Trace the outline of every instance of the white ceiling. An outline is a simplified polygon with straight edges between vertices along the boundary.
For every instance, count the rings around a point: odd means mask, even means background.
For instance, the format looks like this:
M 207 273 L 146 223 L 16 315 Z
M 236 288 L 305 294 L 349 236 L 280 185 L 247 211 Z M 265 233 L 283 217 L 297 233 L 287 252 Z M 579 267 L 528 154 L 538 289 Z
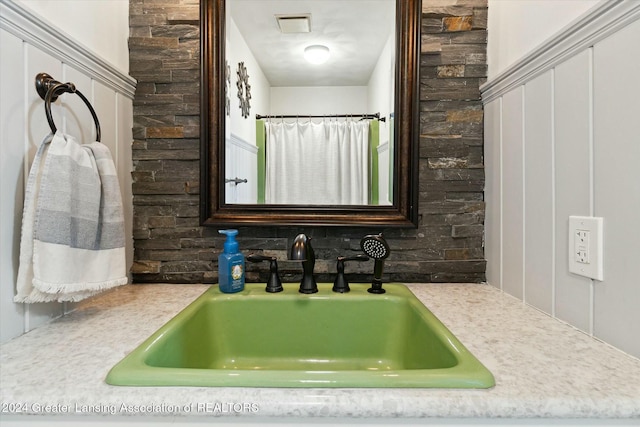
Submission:
M 366 85 L 389 36 L 395 27 L 395 0 L 227 0 L 227 7 L 235 23 L 272 86 L 361 86 Z M 311 13 L 311 32 L 299 34 L 281 34 L 274 15 Z M 304 48 L 313 44 L 324 44 L 331 50 L 331 57 L 324 65 L 313 65 L 306 62 L 303 57 Z

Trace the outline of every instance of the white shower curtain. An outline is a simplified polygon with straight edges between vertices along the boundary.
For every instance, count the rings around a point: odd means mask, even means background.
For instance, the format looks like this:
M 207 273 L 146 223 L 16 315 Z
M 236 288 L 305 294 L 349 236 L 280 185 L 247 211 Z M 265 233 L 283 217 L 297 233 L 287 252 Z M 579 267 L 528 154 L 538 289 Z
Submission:
M 283 122 L 266 122 L 266 160 L 265 203 L 271 204 L 344 205 L 364 205 L 368 203 L 369 194 L 369 121 L 346 121 L 341 122 L 333 121 L 315 123 L 310 121 L 289 123 Z

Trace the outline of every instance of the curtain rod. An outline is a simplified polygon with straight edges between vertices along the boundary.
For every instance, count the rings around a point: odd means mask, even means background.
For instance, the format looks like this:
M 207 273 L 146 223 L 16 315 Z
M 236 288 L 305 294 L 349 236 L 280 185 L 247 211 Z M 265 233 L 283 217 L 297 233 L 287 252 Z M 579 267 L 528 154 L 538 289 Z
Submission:
M 258 120 L 262 119 L 279 118 L 341 118 L 354 117 L 364 119 L 377 119 L 383 122 L 387 121 L 385 117 L 380 117 L 380 113 L 373 114 L 338 114 L 316 115 L 264 115 L 256 114 L 256 119 Z

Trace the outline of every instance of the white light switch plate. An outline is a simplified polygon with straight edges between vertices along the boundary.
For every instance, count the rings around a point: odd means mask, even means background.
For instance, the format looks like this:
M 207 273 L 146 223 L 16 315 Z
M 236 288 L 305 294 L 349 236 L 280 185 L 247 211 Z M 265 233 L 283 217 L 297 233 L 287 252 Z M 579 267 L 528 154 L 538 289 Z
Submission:
M 569 216 L 569 272 L 601 281 L 603 280 L 603 218 L 595 217 Z

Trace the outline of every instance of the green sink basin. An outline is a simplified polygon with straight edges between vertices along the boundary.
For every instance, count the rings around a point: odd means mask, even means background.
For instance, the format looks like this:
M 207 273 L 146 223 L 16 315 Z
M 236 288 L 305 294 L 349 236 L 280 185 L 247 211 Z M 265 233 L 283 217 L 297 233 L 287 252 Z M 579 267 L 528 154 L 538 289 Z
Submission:
M 332 284 L 319 284 L 319 293 L 308 295 L 298 293 L 298 284 L 285 284 L 283 293 L 266 294 L 264 285 L 248 284 L 243 292 L 225 295 L 214 285 L 111 369 L 106 379 L 108 384 L 132 386 L 245 386 L 268 387 L 357 387 L 488 388 L 494 385 L 494 377 L 457 339 L 403 284 L 385 284 L 386 293 L 381 295 L 369 294 L 365 284 L 351 284 L 351 293 L 339 294 L 331 291 Z

